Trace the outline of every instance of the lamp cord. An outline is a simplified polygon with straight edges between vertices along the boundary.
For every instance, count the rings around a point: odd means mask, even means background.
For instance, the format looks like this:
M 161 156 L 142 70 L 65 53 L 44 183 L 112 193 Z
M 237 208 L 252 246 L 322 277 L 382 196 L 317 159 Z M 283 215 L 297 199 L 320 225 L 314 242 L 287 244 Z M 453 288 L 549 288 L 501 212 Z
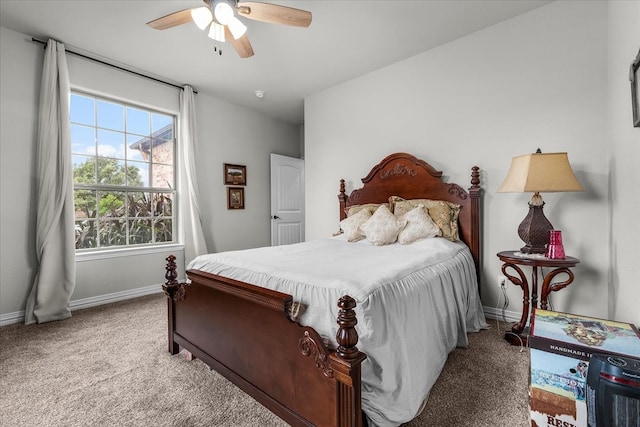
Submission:
M 509 301 L 504 282 L 500 284 L 501 291 L 504 301 L 501 309 L 502 321 L 505 323 L 509 323 L 506 319 L 506 310 L 509 304 Z M 516 337 L 520 343 L 520 348 L 519 352 L 523 353 L 524 349 L 524 344 L 522 338 L 516 334 L 510 331 L 505 330 L 504 334 L 512 335 Z M 496 318 L 496 324 L 498 336 L 502 334 L 500 330 L 499 318 Z M 497 312 L 500 304 L 500 296 L 498 299 L 496 307 Z

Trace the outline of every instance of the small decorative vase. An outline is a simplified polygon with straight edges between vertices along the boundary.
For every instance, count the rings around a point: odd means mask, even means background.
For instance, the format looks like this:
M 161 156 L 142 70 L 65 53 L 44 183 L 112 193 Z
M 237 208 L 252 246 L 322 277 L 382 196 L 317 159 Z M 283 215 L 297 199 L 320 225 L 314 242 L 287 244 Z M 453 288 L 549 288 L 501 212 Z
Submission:
M 563 247 L 562 238 L 562 232 L 559 230 L 550 230 L 549 241 L 546 252 L 545 257 L 552 259 L 565 259 L 565 252 Z

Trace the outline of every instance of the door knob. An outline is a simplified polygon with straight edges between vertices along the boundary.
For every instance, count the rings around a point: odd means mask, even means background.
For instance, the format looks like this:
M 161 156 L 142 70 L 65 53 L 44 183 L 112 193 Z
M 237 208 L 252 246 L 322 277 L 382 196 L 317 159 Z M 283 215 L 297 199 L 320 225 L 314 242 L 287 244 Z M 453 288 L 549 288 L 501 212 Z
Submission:
M 280 219 L 280 217 L 276 215 L 272 216 L 272 219 Z

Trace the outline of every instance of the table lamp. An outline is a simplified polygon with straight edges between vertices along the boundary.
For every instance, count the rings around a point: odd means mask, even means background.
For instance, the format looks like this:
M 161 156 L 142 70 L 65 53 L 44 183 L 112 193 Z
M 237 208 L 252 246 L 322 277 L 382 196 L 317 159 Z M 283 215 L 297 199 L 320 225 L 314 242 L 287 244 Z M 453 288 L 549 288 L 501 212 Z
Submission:
M 567 153 L 542 153 L 539 148 L 536 153 L 518 156 L 513 158 L 510 168 L 504 181 L 496 191 L 501 192 L 534 192 L 529 204 L 529 212 L 518 228 L 518 235 L 526 244 L 519 251 L 528 254 L 544 254 L 549 240 L 550 231 L 554 229 L 552 225 L 543 213 L 544 202 L 539 192 L 560 192 L 583 191 L 583 188 L 577 179 L 569 163 Z

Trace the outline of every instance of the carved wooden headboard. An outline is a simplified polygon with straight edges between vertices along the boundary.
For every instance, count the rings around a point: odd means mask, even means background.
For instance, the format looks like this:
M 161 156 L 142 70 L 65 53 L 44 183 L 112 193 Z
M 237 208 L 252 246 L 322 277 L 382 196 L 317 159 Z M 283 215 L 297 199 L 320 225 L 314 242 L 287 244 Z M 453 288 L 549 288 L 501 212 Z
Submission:
M 471 168 L 471 185 L 467 191 L 456 183 L 446 183 L 441 180 L 442 172 L 438 171 L 426 162 L 406 153 L 396 153 L 388 156 L 377 165 L 373 167 L 367 176 L 362 179 L 363 187 L 352 191 L 348 197 L 345 191 L 344 179 L 340 181 L 340 192 L 338 196 L 340 204 L 340 220 L 346 218 L 346 210 L 349 206 L 370 203 L 387 203 L 390 196 L 396 195 L 406 199 L 415 199 L 420 198 L 450 201 L 461 206 L 459 218 L 459 231 L 461 238 L 469 247 L 474 259 L 480 289 L 481 246 L 480 211 L 481 192 L 479 174 L 479 169 L 476 165 Z

